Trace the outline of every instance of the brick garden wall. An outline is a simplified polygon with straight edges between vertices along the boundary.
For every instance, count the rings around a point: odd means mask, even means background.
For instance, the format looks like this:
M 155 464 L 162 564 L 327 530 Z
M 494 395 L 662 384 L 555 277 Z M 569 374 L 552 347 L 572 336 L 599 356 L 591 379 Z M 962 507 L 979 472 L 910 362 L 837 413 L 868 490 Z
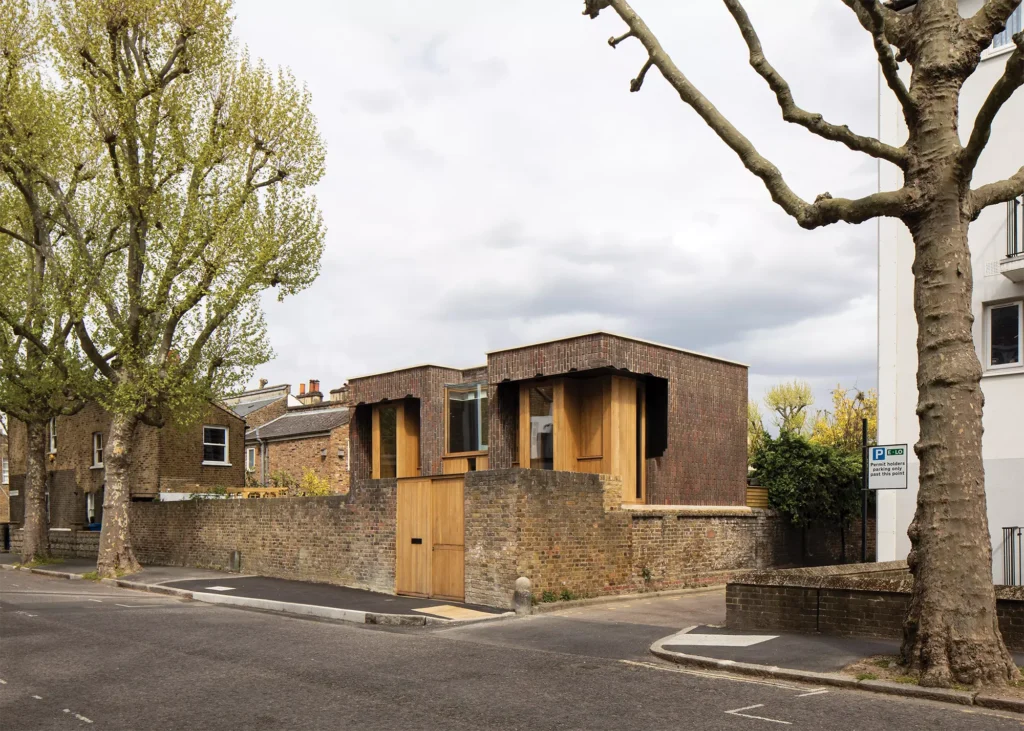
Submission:
M 905 561 L 880 564 L 769 572 L 736 580 L 727 587 L 727 627 L 739 630 L 763 630 L 898 639 L 902 636 L 902 625 L 911 601 L 912 580 L 907 573 Z M 1024 590 L 1020 587 L 997 587 L 997 613 L 1004 640 L 1012 650 L 1024 650 Z M 849 574 L 847 570 L 867 573 Z
M 301 480 L 306 468 L 312 469 L 316 474 L 329 482 L 332 490 L 338 494 L 347 494 L 350 486 L 349 458 L 349 425 L 346 424 L 333 430 L 327 435 L 267 442 L 268 458 L 268 479 L 281 470 L 297 481 Z M 256 448 L 257 477 L 261 446 L 257 443 Z M 338 457 L 339 449 L 343 451 L 345 457 Z M 326 449 L 326 456 L 321 455 Z

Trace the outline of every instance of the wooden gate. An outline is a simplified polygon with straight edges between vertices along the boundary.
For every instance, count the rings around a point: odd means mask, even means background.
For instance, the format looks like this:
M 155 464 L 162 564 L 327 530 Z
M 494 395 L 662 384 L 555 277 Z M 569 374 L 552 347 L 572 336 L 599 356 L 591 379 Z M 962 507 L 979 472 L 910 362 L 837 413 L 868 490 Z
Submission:
M 396 545 L 396 593 L 405 595 L 441 598 L 460 601 L 464 600 L 464 484 L 462 475 L 401 479 L 398 483 Z

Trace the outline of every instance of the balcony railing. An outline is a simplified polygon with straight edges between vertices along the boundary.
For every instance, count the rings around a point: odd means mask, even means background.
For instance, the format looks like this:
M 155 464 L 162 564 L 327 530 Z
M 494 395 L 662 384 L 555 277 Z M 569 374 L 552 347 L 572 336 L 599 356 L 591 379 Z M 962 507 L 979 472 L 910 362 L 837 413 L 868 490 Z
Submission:
M 1003 584 L 1009 586 L 1019 586 L 1024 584 L 1024 546 L 1022 546 L 1022 537 L 1024 537 L 1024 527 L 1003 527 Z
M 1007 203 L 1007 258 L 1024 256 L 1024 223 L 1022 219 L 1024 212 L 1024 199 L 1015 199 Z

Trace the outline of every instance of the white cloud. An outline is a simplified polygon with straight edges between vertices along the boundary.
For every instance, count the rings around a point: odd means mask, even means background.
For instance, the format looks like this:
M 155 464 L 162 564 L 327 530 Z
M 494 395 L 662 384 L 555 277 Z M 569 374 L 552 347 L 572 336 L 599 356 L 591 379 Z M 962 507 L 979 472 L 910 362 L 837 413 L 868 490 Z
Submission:
M 630 94 L 627 86 L 644 61 L 640 48 L 628 41 L 613 51 L 604 41 L 623 29 L 610 12 L 592 23 L 580 15 L 582 3 L 523 0 L 516 3 L 292 0 L 286 14 L 274 0 L 246 0 L 236 5 L 238 37 L 257 55 L 308 82 L 328 149 L 328 174 L 318 193 L 330 233 L 320 278 L 311 289 L 281 304 L 266 298 L 270 335 L 279 356 L 257 374 L 286 383 L 317 377 L 334 388 L 350 376 L 428 361 L 463 366 L 483 362 L 485 350 L 601 328 L 715 353 L 752 363 L 751 393 L 784 375 L 799 375 L 817 384 L 874 383 L 875 227 L 870 225 L 805 232 L 773 205 L 763 187 L 654 71 L 639 94 Z M 747 64 L 746 50 L 731 18 L 720 3 L 669 3 L 637 0 L 635 4 L 691 79 L 783 170 L 794 189 L 809 199 L 826 189 L 835 195 L 861 195 L 875 187 L 875 163 L 783 122 L 771 92 Z M 813 0 L 791 0 L 782 14 L 772 0 L 759 0 L 748 7 L 771 61 L 788 76 L 799 104 L 868 134 L 875 129 L 876 75 L 871 41 L 845 6 Z

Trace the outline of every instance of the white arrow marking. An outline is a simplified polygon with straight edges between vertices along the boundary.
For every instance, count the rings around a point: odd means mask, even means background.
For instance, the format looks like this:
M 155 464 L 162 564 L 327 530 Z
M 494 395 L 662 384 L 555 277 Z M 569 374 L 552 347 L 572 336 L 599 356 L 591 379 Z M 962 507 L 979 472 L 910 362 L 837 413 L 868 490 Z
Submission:
M 759 720 L 787 725 L 792 725 L 791 722 L 774 719 L 747 714 L 740 712 L 743 711 L 750 710 L 763 707 L 763 703 L 750 706 L 725 712 L 727 714 Z
M 828 693 L 829 691 L 825 689 L 814 690 L 809 692 L 797 695 L 796 697 L 804 697 L 818 695 Z

